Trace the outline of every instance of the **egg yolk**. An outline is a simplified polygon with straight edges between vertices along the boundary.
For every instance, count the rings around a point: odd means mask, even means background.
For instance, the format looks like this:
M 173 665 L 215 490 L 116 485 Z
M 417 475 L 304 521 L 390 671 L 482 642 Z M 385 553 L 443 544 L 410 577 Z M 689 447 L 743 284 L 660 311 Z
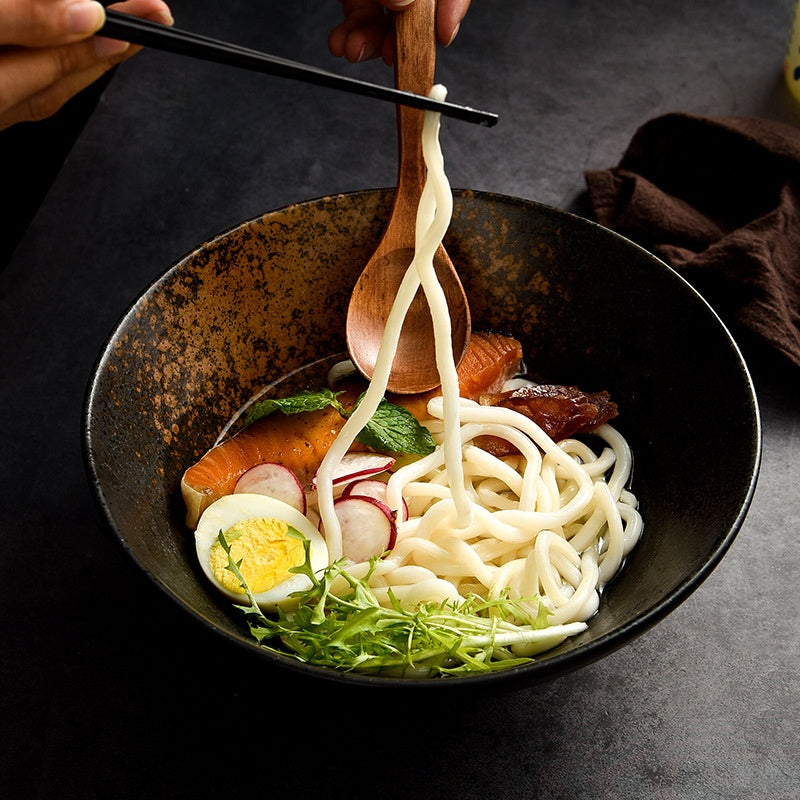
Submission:
M 291 577 L 290 568 L 303 564 L 306 557 L 302 540 L 288 535 L 289 526 L 285 521 L 271 518 L 254 518 L 240 521 L 223 533 L 230 548 L 230 554 L 234 562 L 239 563 L 239 569 L 251 591 L 255 594 L 267 591 Z M 210 549 L 210 565 L 214 576 L 218 582 L 231 591 L 245 594 L 237 578 L 228 568 L 228 555 L 217 540 Z

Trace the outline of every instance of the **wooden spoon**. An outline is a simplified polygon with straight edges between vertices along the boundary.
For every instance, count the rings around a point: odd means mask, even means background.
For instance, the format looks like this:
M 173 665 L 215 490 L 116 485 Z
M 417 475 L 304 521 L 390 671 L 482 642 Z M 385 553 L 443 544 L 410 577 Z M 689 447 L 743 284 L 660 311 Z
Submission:
M 354 288 L 347 313 L 346 334 L 349 353 L 358 370 L 368 378 L 372 376 L 384 328 L 398 287 L 414 255 L 416 213 L 426 174 L 422 153 L 421 139 L 424 111 L 397 105 L 399 163 L 397 185 L 390 218 L 378 247 L 368 262 Z M 410 7 L 396 16 L 395 82 L 398 89 L 427 95 L 433 84 L 435 61 L 435 0 L 416 0 Z M 402 329 L 388 384 L 389 391 L 404 394 L 423 392 L 439 386 L 440 380 L 435 361 L 433 326 L 427 302 L 420 288 L 411 306 Z M 453 353 L 457 364 L 466 349 L 470 335 L 470 311 L 464 291 L 456 271 L 444 248 L 440 244 L 434 259 L 434 267 L 448 303 L 451 321 Z

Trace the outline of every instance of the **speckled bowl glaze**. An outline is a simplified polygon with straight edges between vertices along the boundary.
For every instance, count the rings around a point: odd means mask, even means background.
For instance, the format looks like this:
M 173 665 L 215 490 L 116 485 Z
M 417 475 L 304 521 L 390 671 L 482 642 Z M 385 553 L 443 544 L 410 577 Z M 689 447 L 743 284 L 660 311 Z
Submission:
M 605 656 L 647 629 L 680 604 L 712 571 L 738 532 L 752 498 L 760 459 L 760 424 L 754 389 L 738 348 L 717 316 L 690 286 L 662 262 L 624 238 L 579 217 L 524 200 L 467 191 L 455 191 L 454 217 L 445 244 L 463 279 L 475 327 L 513 333 L 523 342 L 529 369 L 542 380 L 580 385 L 585 390 L 608 389 L 622 410 L 616 424 L 631 442 L 635 459 L 634 485 L 645 523 L 645 533 L 616 580 L 607 589 L 588 630 L 526 666 L 506 672 L 468 678 L 415 681 L 344 674 L 305 665 L 260 649 L 249 637 L 240 615 L 205 582 L 195 562 L 192 533 L 184 527 L 179 487 L 181 473 L 217 440 L 221 430 L 242 405 L 274 380 L 303 365 L 344 350 L 345 312 L 351 287 L 377 243 L 390 209 L 391 191 L 377 190 L 327 197 L 294 205 L 242 223 L 189 253 L 142 293 L 112 332 L 91 377 L 86 397 L 84 443 L 87 469 L 103 515 L 129 555 L 174 601 L 226 638 L 279 667 L 326 680 L 415 691 L 446 691 L 453 687 L 511 688 L 546 680 Z

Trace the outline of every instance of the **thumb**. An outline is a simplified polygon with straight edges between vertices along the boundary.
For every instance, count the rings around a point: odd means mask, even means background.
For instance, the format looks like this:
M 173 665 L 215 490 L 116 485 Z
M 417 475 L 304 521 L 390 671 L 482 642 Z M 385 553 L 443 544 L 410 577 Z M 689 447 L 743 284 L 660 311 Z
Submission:
M 66 44 L 86 38 L 94 33 L 105 23 L 105 10 L 101 3 L 91 0 L 0 0 L 0 45 L 8 44 L 32 47 Z

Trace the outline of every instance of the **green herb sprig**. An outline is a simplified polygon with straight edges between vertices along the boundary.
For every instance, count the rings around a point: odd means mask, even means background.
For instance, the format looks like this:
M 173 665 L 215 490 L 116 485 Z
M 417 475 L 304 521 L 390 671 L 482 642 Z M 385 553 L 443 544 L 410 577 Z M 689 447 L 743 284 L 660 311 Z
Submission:
M 269 618 L 261 611 L 230 553 L 230 548 L 221 533 L 218 541 L 229 555 L 228 567 L 240 582 L 249 599 L 249 606 L 236 606 L 243 612 L 252 635 L 265 648 L 284 655 L 288 653 L 303 662 L 347 672 L 408 677 L 460 676 L 498 671 L 532 662 L 532 657 L 515 655 L 512 648 L 541 641 L 546 632 L 548 611 L 539 601 L 537 614 L 532 617 L 518 601 L 503 597 L 487 600 L 473 594 L 460 604 L 424 603 L 414 610 L 403 609 L 394 596 L 389 608 L 380 605 L 367 584 L 377 561 L 373 559 L 369 573 L 363 578 L 354 577 L 341 562 L 334 563 L 317 575 L 310 566 L 310 544 L 300 533 L 290 529 L 290 533 L 304 539 L 305 563 L 291 570 L 309 577 L 311 588 L 292 594 L 298 605 L 291 611 L 279 610 L 276 618 Z M 337 594 L 332 591 L 333 582 L 341 576 L 349 587 L 346 593 Z M 509 622 L 509 618 L 527 620 L 521 625 Z M 271 643 L 278 639 L 284 648 Z

